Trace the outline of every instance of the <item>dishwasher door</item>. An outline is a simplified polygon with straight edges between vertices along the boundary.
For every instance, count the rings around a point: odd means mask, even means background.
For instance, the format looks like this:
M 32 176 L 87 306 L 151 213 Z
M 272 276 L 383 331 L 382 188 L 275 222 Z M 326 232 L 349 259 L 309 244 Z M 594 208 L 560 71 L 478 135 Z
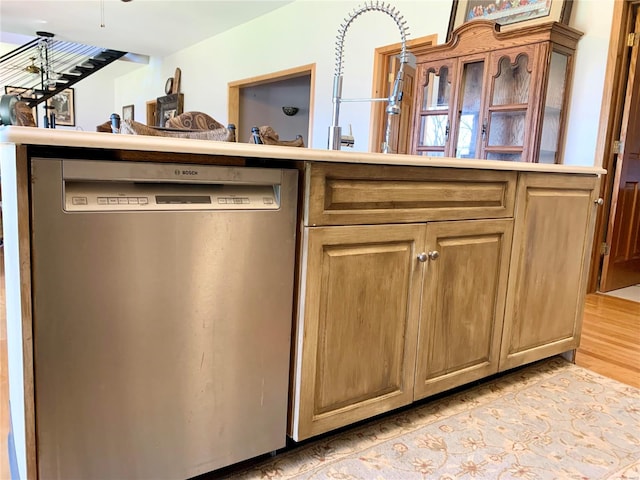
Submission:
M 32 239 L 34 355 L 38 470 L 40 479 L 184 479 L 275 450 L 285 445 L 293 291 L 297 185 L 296 170 L 169 164 L 41 159 L 32 160 Z

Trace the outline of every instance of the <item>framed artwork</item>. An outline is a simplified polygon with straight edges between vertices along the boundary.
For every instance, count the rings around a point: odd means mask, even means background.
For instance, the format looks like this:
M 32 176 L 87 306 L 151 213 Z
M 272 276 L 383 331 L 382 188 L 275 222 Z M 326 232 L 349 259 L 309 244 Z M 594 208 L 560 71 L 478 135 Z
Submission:
M 500 26 L 500 31 L 554 21 L 567 24 L 570 16 L 573 0 L 454 0 L 451 13 L 447 37 L 449 41 L 452 31 L 465 23 L 478 19 L 495 21 Z
M 56 125 L 67 126 L 75 126 L 75 116 L 74 93 L 74 88 L 68 88 L 53 96 L 47 100 L 47 107 L 49 111 L 55 114 L 55 121 Z
M 126 105 L 128 106 L 123 106 L 122 111 L 122 120 L 134 120 L 134 105 Z
M 183 93 L 176 93 L 157 98 L 156 119 L 158 127 L 165 127 L 166 121 L 171 118 L 183 113 L 184 97 Z
M 5 86 L 5 94 L 14 95 L 18 96 L 21 100 L 28 99 L 33 99 L 37 98 L 33 90 L 28 88 L 20 87 L 9 86 Z M 38 122 L 38 118 L 37 107 L 32 107 L 32 114 L 37 127 Z

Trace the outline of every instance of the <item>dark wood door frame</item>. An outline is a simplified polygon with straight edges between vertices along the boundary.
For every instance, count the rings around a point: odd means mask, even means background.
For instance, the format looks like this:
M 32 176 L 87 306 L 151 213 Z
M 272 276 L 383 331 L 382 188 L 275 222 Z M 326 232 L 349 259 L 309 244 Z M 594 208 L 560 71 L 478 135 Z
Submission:
M 597 213 L 587 292 L 592 293 L 598 291 L 602 260 L 601 247 L 605 239 L 610 215 L 613 185 L 613 172 L 616 153 L 613 147 L 621 129 L 627 82 L 630 49 L 627 45 L 628 34 L 632 32 L 635 9 L 640 5 L 640 0 L 614 1 L 614 7 L 607 65 L 603 92 L 599 132 L 596 147 L 596 158 L 602 158 L 602 167 L 607 170 L 607 174 L 603 175 L 600 186 L 600 196 L 604 202 Z
M 613 184 L 610 213 L 606 238 L 607 250 L 603 258 L 598 291 L 605 292 L 634 285 L 640 284 L 640 193 L 639 189 L 640 181 L 640 65 L 639 61 L 640 43 L 636 41 L 636 36 L 640 36 L 640 16 L 636 11 L 634 21 L 635 25 L 629 42 L 630 58 L 622 124 L 619 139 L 620 145 L 616 159 L 615 170 L 608 173 L 613 177 Z

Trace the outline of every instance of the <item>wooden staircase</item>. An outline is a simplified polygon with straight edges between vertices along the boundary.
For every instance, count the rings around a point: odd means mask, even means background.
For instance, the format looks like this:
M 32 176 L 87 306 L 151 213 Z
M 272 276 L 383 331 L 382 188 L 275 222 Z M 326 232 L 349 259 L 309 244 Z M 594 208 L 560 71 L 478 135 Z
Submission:
M 5 86 L 1 94 L 8 93 L 17 95 L 32 108 L 91 75 L 124 56 L 126 52 L 68 42 L 58 41 L 53 38 L 53 34 L 45 32 L 37 32 L 38 37 L 12 51 L 0 56 L 0 85 Z

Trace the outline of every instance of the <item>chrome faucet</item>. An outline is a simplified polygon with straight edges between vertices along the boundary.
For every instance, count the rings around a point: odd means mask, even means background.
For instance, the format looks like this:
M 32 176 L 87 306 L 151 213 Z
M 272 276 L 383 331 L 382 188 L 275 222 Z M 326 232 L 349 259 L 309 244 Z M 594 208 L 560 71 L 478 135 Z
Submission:
M 386 109 L 387 119 L 385 138 L 382 149 L 383 153 L 389 153 L 389 147 L 391 128 L 391 116 L 400 114 L 400 105 L 402 94 L 402 88 L 404 72 L 404 66 L 408 61 L 406 46 L 406 37 L 408 33 L 408 28 L 403 17 L 395 7 L 378 1 L 371 1 L 356 8 L 339 27 L 336 44 L 336 63 L 333 87 L 333 107 L 332 124 L 329 128 L 328 148 L 334 150 L 340 150 L 342 139 L 341 128 L 339 124 L 339 111 L 341 102 L 358 102 L 362 101 L 377 102 L 389 102 Z M 378 11 L 391 16 L 400 30 L 401 42 L 400 65 L 391 94 L 388 98 L 343 99 L 342 96 L 344 39 L 348 28 L 357 17 L 368 11 Z

